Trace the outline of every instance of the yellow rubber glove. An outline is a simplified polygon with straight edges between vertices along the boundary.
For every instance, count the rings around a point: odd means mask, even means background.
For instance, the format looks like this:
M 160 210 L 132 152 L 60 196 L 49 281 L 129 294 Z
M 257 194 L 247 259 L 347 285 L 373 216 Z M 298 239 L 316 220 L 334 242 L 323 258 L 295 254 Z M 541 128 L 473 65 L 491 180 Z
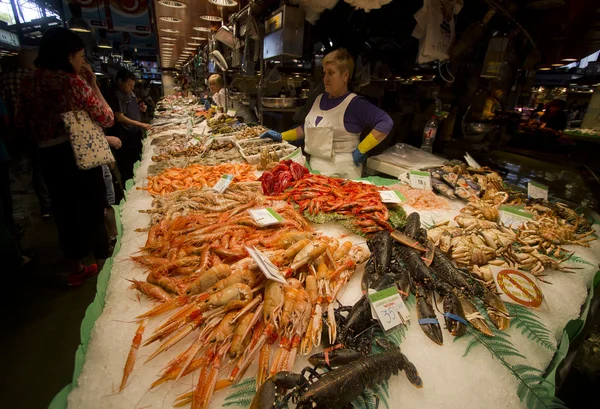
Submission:
M 289 130 L 282 133 L 281 135 L 283 140 L 288 141 L 296 141 L 298 136 L 297 133 L 296 128 Z
M 359 151 L 363 154 L 364 154 L 372 149 L 380 143 L 373 135 L 372 133 L 369 133 L 357 147 Z

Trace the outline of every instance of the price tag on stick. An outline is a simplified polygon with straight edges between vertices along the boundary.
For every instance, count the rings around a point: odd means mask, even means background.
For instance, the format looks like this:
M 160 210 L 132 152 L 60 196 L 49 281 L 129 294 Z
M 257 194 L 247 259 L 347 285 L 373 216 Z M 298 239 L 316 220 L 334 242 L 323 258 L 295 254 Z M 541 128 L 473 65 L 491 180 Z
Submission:
M 397 191 L 387 190 L 389 191 L 379 191 L 379 193 L 381 197 L 383 203 L 389 203 L 398 204 L 406 201 L 407 200 L 405 196 L 401 193 Z
M 547 201 L 548 199 L 548 186 L 534 182 L 529 182 L 528 184 L 527 193 L 529 198 L 538 199 L 543 199 Z
M 257 264 L 260 269 L 267 278 L 272 280 L 277 281 L 283 284 L 287 284 L 285 277 L 281 274 L 279 270 L 263 253 L 256 249 L 245 246 L 248 253 L 254 260 Z
M 257 224 L 261 227 L 268 226 L 280 223 L 283 219 L 274 209 L 270 208 L 264 208 L 262 209 L 254 209 L 248 210 L 251 216 Z
M 410 314 L 399 294 L 396 286 L 395 286 L 376 292 L 369 288 L 369 298 L 371 305 L 374 310 L 377 317 L 385 332 L 401 324 L 405 324 L 410 318 Z
M 522 206 L 512 206 L 504 205 L 500 207 L 501 222 L 506 226 L 514 228 L 518 228 L 520 226 L 524 223 L 533 220 L 533 214 L 524 210 Z
M 234 176 L 230 174 L 224 174 L 217 182 L 213 188 L 213 190 L 219 193 L 223 193 L 227 188 L 233 180 Z
M 421 171 L 413 171 L 415 170 L 409 172 L 409 179 L 411 188 L 426 190 L 431 190 L 431 178 L 429 172 Z

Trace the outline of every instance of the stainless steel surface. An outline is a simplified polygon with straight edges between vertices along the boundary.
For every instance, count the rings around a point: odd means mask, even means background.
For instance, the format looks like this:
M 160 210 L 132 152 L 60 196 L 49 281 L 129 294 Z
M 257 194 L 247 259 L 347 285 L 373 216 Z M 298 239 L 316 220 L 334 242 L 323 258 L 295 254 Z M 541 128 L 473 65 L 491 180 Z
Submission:
M 231 91 L 230 93 L 229 91 L 230 99 L 235 100 L 244 100 L 249 98 L 248 94 L 247 94 L 243 92 L 237 92 Z
M 261 100 L 262 105 L 267 108 L 290 108 L 299 107 L 303 106 L 306 101 L 306 98 L 271 98 L 263 97 Z
M 496 126 L 497 125 L 491 124 L 481 123 L 475 122 L 471 122 L 473 123 L 467 123 L 466 125 L 466 129 L 467 133 L 488 133 L 492 131 L 493 131 Z
M 283 6 L 272 13 L 265 23 L 265 32 L 263 53 L 264 59 L 271 59 L 285 57 L 302 57 L 304 32 L 304 11 L 298 8 L 289 6 Z M 278 14 L 281 17 L 277 18 Z

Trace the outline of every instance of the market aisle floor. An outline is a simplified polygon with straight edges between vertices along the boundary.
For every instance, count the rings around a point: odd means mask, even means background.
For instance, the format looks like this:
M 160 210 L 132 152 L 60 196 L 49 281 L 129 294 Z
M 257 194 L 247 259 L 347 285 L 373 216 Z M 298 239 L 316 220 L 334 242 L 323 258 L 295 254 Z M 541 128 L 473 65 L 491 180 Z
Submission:
M 28 193 L 14 195 L 16 219 L 25 227 L 24 243 L 26 248 L 36 249 L 37 255 L 27 269 L 18 277 L 13 277 L 12 284 L 6 288 L 0 304 L 8 318 L 2 325 L 2 334 L 0 338 L 1 370 L 3 380 L 0 384 L 0 408 L 23 409 L 47 408 L 51 400 L 72 378 L 75 352 L 79 344 L 79 328 L 87 307 L 95 296 L 96 278 L 89 280 L 80 288 L 67 288 L 65 270 L 56 238 L 56 229 L 53 221 L 44 222 L 38 217 L 37 204 L 34 194 Z

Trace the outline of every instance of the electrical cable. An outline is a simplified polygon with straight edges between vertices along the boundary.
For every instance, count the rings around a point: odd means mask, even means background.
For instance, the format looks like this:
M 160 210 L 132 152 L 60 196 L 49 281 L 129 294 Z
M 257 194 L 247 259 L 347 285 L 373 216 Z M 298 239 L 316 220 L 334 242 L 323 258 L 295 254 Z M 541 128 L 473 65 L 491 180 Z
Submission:
M 440 76 L 445 82 L 449 84 L 453 84 L 455 80 L 455 78 L 454 76 L 446 66 L 446 70 L 448 74 L 449 74 L 452 79 L 450 80 L 446 79 L 442 73 L 442 72 L 441 68 L 447 64 L 448 64 L 448 61 L 442 61 L 438 60 L 438 71 Z

